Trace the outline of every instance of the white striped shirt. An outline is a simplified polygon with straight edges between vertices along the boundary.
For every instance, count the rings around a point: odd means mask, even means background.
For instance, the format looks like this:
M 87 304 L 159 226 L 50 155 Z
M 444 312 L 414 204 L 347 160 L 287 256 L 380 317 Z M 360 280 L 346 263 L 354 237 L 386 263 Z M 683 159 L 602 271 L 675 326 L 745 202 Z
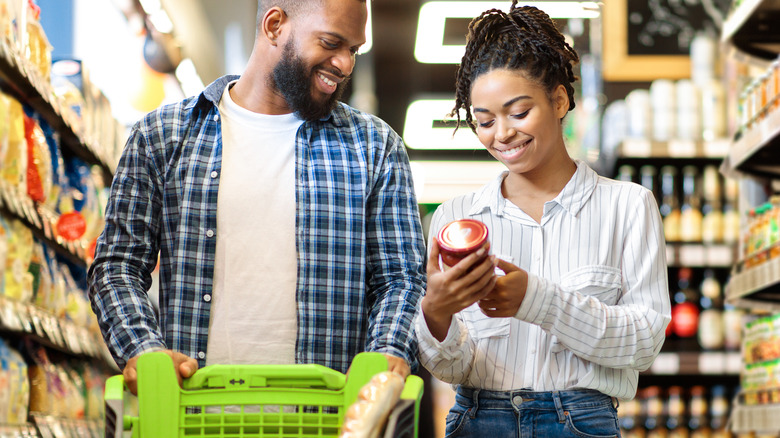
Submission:
M 484 222 L 488 227 L 492 253 L 529 272 L 526 296 L 514 318 L 488 318 L 475 304 L 455 315 L 444 342 L 438 342 L 431 334 L 419 310 L 416 321 L 421 362 L 437 379 L 456 385 L 502 391 L 525 388 L 542 391 L 588 388 L 622 399 L 635 397 L 639 371 L 649 368 L 663 344 L 665 329 L 671 318 L 665 249 L 660 213 L 652 193 L 640 185 L 601 177 L 583 162 L 577 162 L 577 171 L 556 198 L 545 203 L 540 224 L 501 195 L 501 184 L 507 172 L 479 190 L 445 202 L 434 213 L 429 234 L 431 239 L 443 225 L 455 219 L 472 218 Z

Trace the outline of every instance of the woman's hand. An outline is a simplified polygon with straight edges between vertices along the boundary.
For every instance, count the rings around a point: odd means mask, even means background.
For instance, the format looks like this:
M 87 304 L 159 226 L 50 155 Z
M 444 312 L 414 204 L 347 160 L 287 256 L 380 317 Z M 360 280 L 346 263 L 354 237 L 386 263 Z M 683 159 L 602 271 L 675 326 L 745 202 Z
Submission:
M 427 275 L 428 279 L 426 293 L 421 302 L 421 306 L 426 323 L 432 335 L 441 342 L 445 339 L 451 322 L 452 315 L 468 307 L 481 299 L 492 290 L 496 283 L 495 268 L 495 257 L 486 255 L 489 249 L 489 243 L 468 256 L 446 271 L 442 271 L 439 267 L 439 247 L 437 242 L 434 238 L 427 263 Z
M 498 278 L 492 291 L 479 301 L 479 305 L 483 313 L 490 317 L 513 317 L 518 311 L 524 299 L 528 282 L 528 273 L 511 263 L 498 259 L 498 268 L 505 272 L 505 275 Z

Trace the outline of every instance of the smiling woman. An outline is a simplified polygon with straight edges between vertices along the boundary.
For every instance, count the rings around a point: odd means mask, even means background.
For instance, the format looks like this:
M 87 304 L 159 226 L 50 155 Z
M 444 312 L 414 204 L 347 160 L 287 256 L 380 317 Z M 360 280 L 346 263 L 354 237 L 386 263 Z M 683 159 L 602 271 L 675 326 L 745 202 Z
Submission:
M 470 22 L 466 48 L 456 79 L 456 105 L 452 113 L 460 120 L 460 110 L 486 150 L 507 169 L 484 187 L 442 203 L 432 216 L 429 237 L 453 220 L 474 219 L 488 226 L 490 258 L 482 249 L 445 270 L 440 264 L 441 247 L 435 239 L 429 239 L 428 284 L 416 321 L 422 364 L 438 379 L 457 386 L 457 396 L 447 418 L 447 437 L 519 436 L 522 431 L 532 436 L 618 436 L 616 399 L 631 399 L 636 394 L 638 372 L 650 367 L 664 340 L 664 331 L 671 317 L 660 215 L 652 193 L 638 185 L 599 177 L 587 164 L 569 157 L 562 133 L 564 116 L 575 107 L 573 65 L 580 59 L 545 13 L 531 6 L 517 7 L 515 0 L 508 14 L 492 8 Z

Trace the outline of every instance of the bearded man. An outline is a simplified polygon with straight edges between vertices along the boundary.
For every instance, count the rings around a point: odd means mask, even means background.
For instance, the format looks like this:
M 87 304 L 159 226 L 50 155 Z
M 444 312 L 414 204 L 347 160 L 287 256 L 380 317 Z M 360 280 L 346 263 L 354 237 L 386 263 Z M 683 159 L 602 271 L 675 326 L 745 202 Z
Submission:
M 149 113 L 133 127 L 113 181 L 105 216 L 106 226 L 97 243 L 94 261 L 89 270 L 89 295 L 106 342 L 131 391 L 135 390 L 137 358 L 146 352 L 164 350 L 172 357 L 180 379 L 189 377 L 199 367 L 212 364 L 272 364 L 317 363 L 345 373 L 355 354 L 365 350 L 385 353 L 391 369 L 405 376 L 416 366 L 417 346 L 412 329 L 416 306 L 425 287 L 425 248 L 409 163 L 401 138 L 383 121 L 338 101 L 354 68 L 357 51 L 365 42 L 366 0 L 259 0 L 256 42 L 243 75 L 218 78 L 200 94 Z M 147 294 L 159 259 L 159 310 L 154 308 Z

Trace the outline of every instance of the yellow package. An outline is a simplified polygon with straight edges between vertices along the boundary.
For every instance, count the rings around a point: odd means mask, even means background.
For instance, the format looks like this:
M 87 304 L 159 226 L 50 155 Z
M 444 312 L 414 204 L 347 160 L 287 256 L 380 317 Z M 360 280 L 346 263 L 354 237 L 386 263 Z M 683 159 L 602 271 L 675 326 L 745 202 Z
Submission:
M 14 99 L 8 99 L 9 116 L 8 123 L 8 141 L 6 153 L 0 166 L 0 175 L 9 183 L 21 193 L 26 193 L 27 183 L 26 177 L 27 161 L 27 146 L 25 137 L 24 120 L 22 105 Z
M 33 276 L 29 271 L 29 267 L 31 262 L 33 249 L 33 236 L 31 231 L 23 224 L 17 220 L 12 220 L 10 237 L 8 241 L 8 254 L 6 258 L 6 267 L 4 275 L 5 283 L 5 295 L 10 298 L 22 302 L 29 301 L 32 297 L 33 292 L 32 290 Z

